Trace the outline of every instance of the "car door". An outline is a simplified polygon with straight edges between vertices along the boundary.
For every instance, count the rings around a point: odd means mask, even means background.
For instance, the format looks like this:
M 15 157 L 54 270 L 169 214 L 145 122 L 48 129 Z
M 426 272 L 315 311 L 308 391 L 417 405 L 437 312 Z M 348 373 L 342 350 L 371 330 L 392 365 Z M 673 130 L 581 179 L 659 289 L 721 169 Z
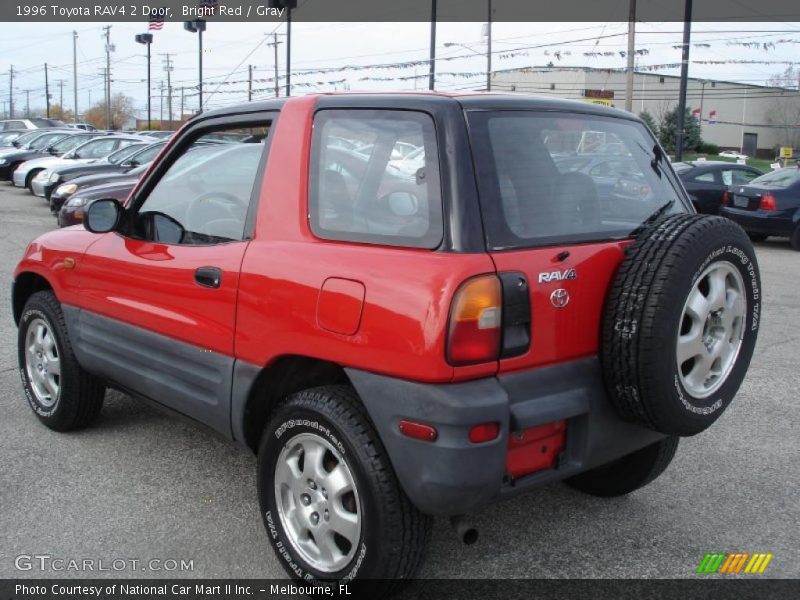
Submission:
M 267 143 L 227 144 L 191 150 L 192 140 L 215 129 L 213 118 L 207 125 L 190 128 L 177 140 L 130 199 L 118 230 L 98 236 L 80 263 L 81 306 L 76 315 L 79 358 L 86 368 L 131 391 L 161 403 L 230 435 L 229 407 L 234 353 L 234 336 L 240 265 L 251 235 L 250 230 L 266 154 Z M 259 116 L 248 115 L 246 123 L 264 129 L 273 117 L 266 113 Z
M 722 182 L 719 172 L 715 170 L 709 170 L 692 176 L 686 183 L 686 188 L 689 193 L 693 203 L 698 212 L 709 214 L 718 214 L 722 199 L 722 195 L 726 187 Z

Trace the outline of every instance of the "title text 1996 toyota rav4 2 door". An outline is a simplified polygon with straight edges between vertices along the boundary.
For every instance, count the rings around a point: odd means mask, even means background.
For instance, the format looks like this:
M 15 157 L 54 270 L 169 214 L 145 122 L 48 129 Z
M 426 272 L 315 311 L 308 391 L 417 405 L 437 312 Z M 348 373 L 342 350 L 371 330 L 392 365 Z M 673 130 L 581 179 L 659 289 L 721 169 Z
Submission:
M 508 494 L 560 479 L 592 495 L 610 496 L 628 493 L 654 480 L 670 464 L 680 436 L 694 435 L 710 426 L 729 405 L 744 378 L 757 336 L 761 293 L 757 263 L 749 239 L 738 225 L 722 218 L 692 214 L 686 195 L 657 143 L 641 121 L 624 112 L 573 102 L 512 95 L 322 95 L 257 103 L 205 113 L 189 122 L 169 143 L 122 208 L 115 200 L 97 200 L 86 213 L 85 227 L 49 232 L 31 243 L 14 274 L 13 307 L 19 330 L 20 373 L 29 404 L 45 425 L 59 432 L 87 425 L 99 414 L 106 385 L 152 400 L 200 421 L 258 453 L 258 495 L 268 538 L 289 573 L 302 578 L 409 578 L 419 565 L 433 515 L 462 516 Z M 575 158 L 614 146 L 620 159 L 619 178 L 646 191 L 633 196 L 607 182 L 615 174 L 603 171 L 603 196 L 591 174 L 574 168 Z M 199 136 L 224 131 L 249 134 L 199 162 L 187 151 Z M 408 154 L 393 151 L 399 144 L 417 147 Z

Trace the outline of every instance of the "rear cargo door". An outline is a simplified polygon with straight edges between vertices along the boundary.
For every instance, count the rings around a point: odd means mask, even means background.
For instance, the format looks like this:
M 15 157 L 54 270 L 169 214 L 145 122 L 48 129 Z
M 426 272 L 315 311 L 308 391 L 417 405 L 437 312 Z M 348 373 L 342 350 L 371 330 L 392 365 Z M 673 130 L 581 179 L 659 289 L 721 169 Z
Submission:
M 499 273 L 519 273 L 518 284 L 528 286 L 531 306 L 530 347 L 524 354 L 501 359 L 501 372 L 577 359 L 598 353 L 605 300 L 609 286 L 623 258 L 624 249 L 636 228 L 660 207 L 668 205 L 666 212 L 688 211 L 688 202 L 650 133 L 638 122 L 609 114 L 566 111 L 484 110 L 467 112 L 479 188 L 481 208 L 488 249 Z

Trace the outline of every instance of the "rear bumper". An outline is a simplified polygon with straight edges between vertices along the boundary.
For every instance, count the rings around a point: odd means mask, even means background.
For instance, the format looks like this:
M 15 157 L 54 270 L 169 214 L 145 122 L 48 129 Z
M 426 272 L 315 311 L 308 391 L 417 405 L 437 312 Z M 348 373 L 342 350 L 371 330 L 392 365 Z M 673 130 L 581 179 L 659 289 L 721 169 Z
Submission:
M 412 502 L 422 511 L 430 514 L 453 515 L 474 512 L 502 496 L 568 477 L 626 455 L 661 439 L 663 435 L 620 420 L 606 399 L 598 358 L 590 358 L 561 365 L 456 384 L 424 384 L 391 378 L 348 368 L 347 374 L 358 392 L 377 428 L 401 484 Z M 567 441 L 556 467 L 514 479 L 506 475 L 505 463 L 510 432 L 560 420 L 567 420 Z M 440 435 L 435 442 L 420 441 L 401 435 L 398 423 L 405 418 L 435 426 Z M 469 442 L 468 431 L 472 426 L 488 422 L 500 423 L 500 436 L 491 442 L 476 444 Z
M 734 207 L 724 206 L 720 212 L 721 216 L 726 217 L 736 222 L 744 229 L 749 232 L 780 236 L 790 236 L 796 225 L 796 219 L 794 219 L 784 211 L 778 212 L 769 212 L 761 210 L 748 210 L 738 209 Z

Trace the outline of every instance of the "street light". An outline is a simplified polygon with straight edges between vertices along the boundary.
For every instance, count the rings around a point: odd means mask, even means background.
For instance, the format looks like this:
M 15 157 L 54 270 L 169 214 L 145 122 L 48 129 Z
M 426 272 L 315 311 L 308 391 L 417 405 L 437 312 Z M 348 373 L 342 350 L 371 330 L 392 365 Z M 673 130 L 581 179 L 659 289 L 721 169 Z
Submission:
M 184 22 L 184 30 L 194 33 L 198 33 L 199 50 L 198 71 L 199 71 L 198 75 L 199 83 L 198 87 L 199 95 L 199 112 L 202 112 L 203 108 L 203 33 L 206 29 L 206 21 L 198 18 L 197 20 Z
M 153 35 L 149 33 L 135 35 L 135 40 L 137 43 L 146 45 L 147 49 L 147 115 L 148 131 L 151 130 L 151 45 L 153 41 Z

